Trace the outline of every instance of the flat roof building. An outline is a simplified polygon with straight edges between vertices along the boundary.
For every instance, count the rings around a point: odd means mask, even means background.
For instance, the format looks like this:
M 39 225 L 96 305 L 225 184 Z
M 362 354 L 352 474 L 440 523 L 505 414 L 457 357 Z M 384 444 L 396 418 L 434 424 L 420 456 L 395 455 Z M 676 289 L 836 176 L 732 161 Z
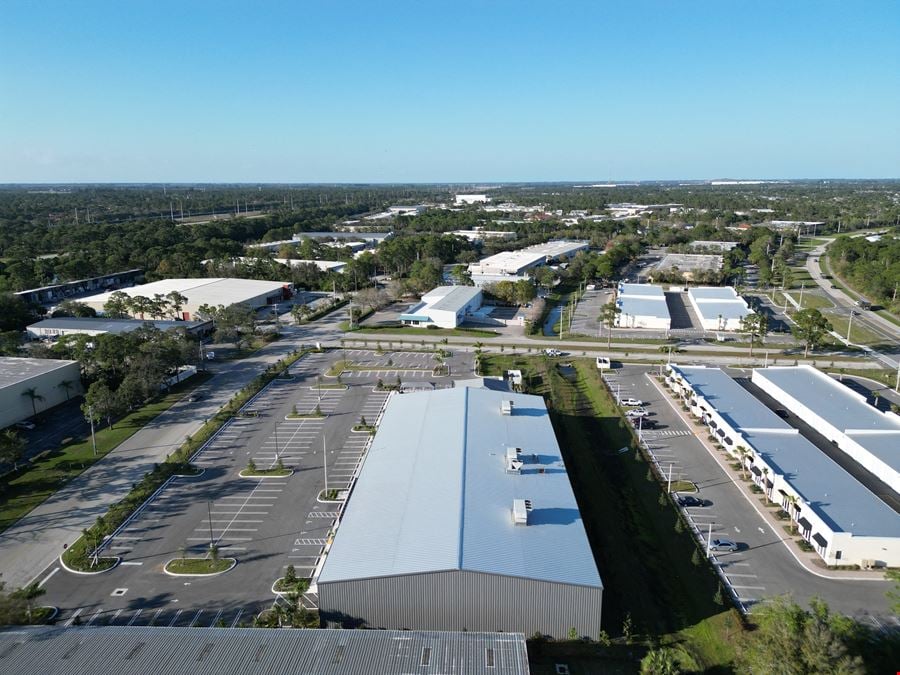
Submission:
M 695 287 L 688 290 L 688 298 L 691 305 L 697 315 L 704 330 L 715 331 L 732 331 L 741 329 L 741 319 L 753 313 L 742 297 L 738 295 L 733 287 Z
M 651 278 L 659 273 L 669 273 L 678 272 L 687 281 L 693 280 L 698 272 L 717 272 L 722 269 L 723 259 L 721 255 L 707 254 L 686 254 L 670 253 L 665 255 L 650 274 Z
M 108 289 L 112 289 L 133 284 L 145 274 L 141 268 L 124 271 L 90 278 L 55 284 L 17 292 L 14 294 L 29 303 L 52 305 L 69 298 L 78 298 L 86 294 Z
M 277 674 L 318 675 L 396 675 L 401 672 L 428 675 L 529 675 L 525 635 L 502 633 L 417 631 L 378 631 L 315 629 L 276 630 L 261 628 L 202 628 L 151 626 L 42 626 L 9 628 L 0 632 L 0 652 L 5 674 L 24 673 L 47 675 L 144 675 L 148 673 L 191 673 L 195 675 L 273 675 Z
M 492 200 L 490 197 L 484 194 L 457 194 L 455 197 L 455 205 L 464 205 L 480 203 L 488 203 Z
M 316 583 L 322 617 L 327 620 L 348 619 L 375 628 L 498 630 L 565 637 L 573 626 L 580 636 L 599 633 L 603 588 L 549 416 L 542 397 L 465 387 L 391 396 Z
M 121 319 L 64 317 L 57 317 L 43 320 L 30 325 L 26 329 L 28 336 L 34 338 L 54 338 L 74 334 L 93 335 L 110 334 L 124 334 L 148 326 L 164 331 L 172 329 L 183 329 L 190 334 L 203 334 L 212 330 L 213 326 L 212 321 L 193 321 Z
M 226 278 L 194 278 L 192 279 L 166 279 L 121 290 L 130 297 L 142 296 L 153 299 L 156 295 L 164 296 L 173 291 L 181 294 L 187 298 L 180 312 L 180 318 L 186 321 L 191 320 L 201 306 L 206 305 L 214 307 L 220 305 L 242 304 L 254 309 L 281 301 L 291 296 L 291 285 L 287 282 Z M 103 312 L 105 303 L 110 299 L 111 293 L 105 293 L 82 299 L 83 303 L 94 308 L 97 312 Z
M 829 565 L 896 566 L 900 563 L 900 515 L 853 476 L 777 415 L 720 368 L 701 367 L 669 366 L 669 381 L 695 417 L 704 422 L 720 444 L 737 460 L 744 463 L 755 482 L 770 499 L 780 504 L 797 524 L 800 535 L 810 543 Z M 758 372 L 767 369 L 756 369 L 752 375 L 755 382 Z M 750 454 L 743 457 L 740 448 L 749 450 Z
M 405 324 L 421 326 L 434 325 L 443 328 L 455 328 L 465 321 L 466 317 L 474 313 L 482 306 L 482 288 L 467 286 L 439 286 L 425 294 L 421 298 L 421 302 L 400 315 L 399 319 Z
M 470 241 L 479 242 L 488 239 L 502 239 L 515 240 L 518 234 L 514 231 L 495 231 L 476 228 L 472 230 L 459 230 L 453 231 L 449 234 L 465 238 Z
M 616 326 L 622 328 L 646 328 L 660 330 L 668 330 L 671 326 L 671 319 L 664 290 L 661 286 L 648 284 L 626 283 L 618 283 L 616 299 L 616 306 L 621 310 L 616 319 Z
M 487 257 L 467 267 L 475 285 L 480 286 L 488 283 L 511 280 L 525 279 L 529 270 L 554 261 L 570 259 L 578 252 L 589 248 L 589 241 L 555 240 L 514 251 L 504 251 Z
M 752 377 L 754 383 L 845 453 L 892 488 L 896 492 L 900 493 L 900 418 L 893 412 L 880 410 L 869 404 L 865 396 L 856 392 L 811 366 L 804 365 L 791 367 L 774 367 L 754 370 Z
M 80 368 L 78 361 L 12 357 L 0 357 L 0 428 L 6 427 L 31 417 L 36 414 L 52 408 L 83 392 Z

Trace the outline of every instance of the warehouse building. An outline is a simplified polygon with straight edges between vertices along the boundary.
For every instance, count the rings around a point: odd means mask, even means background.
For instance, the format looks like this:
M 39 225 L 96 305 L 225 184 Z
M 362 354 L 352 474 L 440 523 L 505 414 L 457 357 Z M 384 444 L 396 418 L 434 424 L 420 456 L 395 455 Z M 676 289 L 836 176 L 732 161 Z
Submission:
M 0 632 L 0 658 L 4 672 L 49 675 L 143 675 L 147 673 L 190 673 L 194 675 L 270 675 L 274 674 L 323 675 L 396 675 L 400 673 L 423 675 L 529 675 L 526 641 L 523 634 L 425 631 L 370 631 L 311 629 L 276 630 L 261 628 L 204 628 L 152 626 L 96 626 L 22 626 Z
M 43 320 L 27 326 L 26 332 L 31 339 L 53 339 L 68 335 L 86 335 L 90 336 L 106 334 L 124 334 L 148 326 L 164 331 L 174 329 L 182 329 L 192 335 L 204 335 L 213 331 L 213 323 L 209 321 L 193 321 L 120 319 L 64 317 L 57 317 Z
M 181 308 L 180 318 L 187 322 L 195 318 L 199 308 L 205 304 L 212 307 L 240 304 L 254 309 L 279 302 L 292 296 L 291 286 L 288 282 L 253 280 L 230 278 L 198 278 L 194 279 L 167 279 L 121 290 L 130 297 L 140 296 L 151 299 L 158 295 L 165 297 L 168 293 L 177 292 L 188 299 Z M 81 302 L 102 313 L 112 293 L 106 293 L 85 298 Z
M 869 404 L 865 396 L 850 389 L 827 375 L 808 365 L 790 367 L 773 367 L 754 371 L 752 377 L 754 383 L 862 466 L 892 488 L 896 492 L 900 493 L 900 418 L 893 412 L 880 410 Z
M 83 392 L 80 368 L 78 361 L 11 357 L 0 357 L 0 428 L 6 427 L 31 417 L 38 413 L 48 410 Z
M 468 266 L 468 271 L 476 286 L 502 281 L 514 281 L 528 278 L 527 271 L 557 261 L 571 259 L 577 252 L 589 249 L 589 241 L 556 240 L 514 251 L 504 251 L 485 258 Z
M 745 301 L 736 292 L 733 287 L 696 287 L 688 289 L 688 299 L 704 330 L 713 331 L 731 331 L 740 330 L 743 318 L 753 313 Z
M 359 623 L 373 628 L 537 632 L 563 639 L 573 626 L 579 635 L 596 636 L 600 630 L 602 584 L 543 398 L 536 396 L 466 387 L 391 396 L 316 583 L 321 614 L 325 620 Z
M 488 195 L 482 194 L 457 194 L 455 197 L 455 204 L 458 205 L 484 204 L 488 203 L 492 200 Z
M 786 423 L 735 380 L 718 368 L 670 366 L 668 381 L 684 400 L 692 415 L 706 424 L 710 432 L 734 459 L 744 464 L 753 480 L 770 500 L 781 505 L 796 525 L 797 531 L 829 565 L 859 565 L 863 567 L 900 566 L 900 516 L 897 512 L 791 426 Z M 758 370 L 752 376 L 756 381 Z
M 621 310 L 616 319 L 616 326 L 622 328 L 644 328 L 660 330 L 669 330 L 671 326 L 671 319 L 664 290 L 659 286 L 648 284 L 627 283 L 621 282 L 617 286 L 616 306 Z
M 67 299 L 78 298 L 86 294 L 132 285 L 142 278 L 144 273 L 142 269 L 133 269 L 106 275 L 45 286 L 43 287 L 16 292 L 15 295 L 28 303 L 46 305 L 56 304 Z
M 476 287 L 466 286 L 440 286 L 433 289 L 421 297 L 421 302 L 400 315 L 399 319 L 405 324 L 426 327 L 432 325 L 443 328 L 455 328 L 465 321 L 467 316 L 474 314 L 482 305 L 482 290 Z
M 473 242 L 482 242 L 486 239 L 496 239 L 515 240 L 518 234 L 514 231 L 485 230 L 482 228 L 476 228 L 471 230 L 460 230 L 452 231 L 450 234 L 461 237 Z

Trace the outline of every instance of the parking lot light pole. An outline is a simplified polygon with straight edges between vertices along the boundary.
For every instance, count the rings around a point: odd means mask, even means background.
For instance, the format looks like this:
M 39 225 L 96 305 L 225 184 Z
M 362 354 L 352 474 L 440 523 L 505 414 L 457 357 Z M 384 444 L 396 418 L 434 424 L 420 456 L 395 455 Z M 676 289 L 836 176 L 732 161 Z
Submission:
M 210 500 L 207 500 L 208 515 L 209 535 L 210 539 L 209 542 L 209 546 L 211 549 L 214 545 L 213 532 L 212 526 L 211 511 L 211 507 Z
M 706 547 L 706 555 L 708 559 L 710 555 L 711 541 L 711 537 L 712 523 L 709 523 L 708 530 L 707 542 Z
M 279 458 L 279 454 L 280 454 L 278 441 L 277 430 L 277 421 L 274 427 L 275 454 L 275 463 L 277 464 Z
M 327 499 L 328 491 L 328 486 L 327 463 L 327 448 L 325 438 L 323 438 L 323 464 L 324 470 L 325 488 L 324 492 Z
M 856 313 L 855 311 L 851 309 L 850 311 L 850 315 L 848 325 L 847 339 L 846 337 L 847 342 L 850 342 L 850 338 L 853 318 Z
M 667 489 L 667 493 L 671 494 L 672 472 L 673 465 L 674 464 L 670 463 L 668 475 Z

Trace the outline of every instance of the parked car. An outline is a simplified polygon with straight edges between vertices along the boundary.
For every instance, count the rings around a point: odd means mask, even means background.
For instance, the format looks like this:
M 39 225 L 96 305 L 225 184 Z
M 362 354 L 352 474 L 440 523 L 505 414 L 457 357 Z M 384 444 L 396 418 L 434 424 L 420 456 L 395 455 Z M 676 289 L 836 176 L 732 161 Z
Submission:
M 678 504 L 683 507 L 702 507 L 707 506 L 711 503 L 705 500 L 689 495 L 679 495 L 677 498 Z
M 739 547 L 737 543 L 728 539 L 718 539 L 712 539 L 709 545 L 709 550 L 720 552 L 718 551 L 734 552 L 738 551 Z
M 596 367 L 601 370 L 611 369 L 611 360 L 607 357 L 598 356 L 596 359 Z
M 562 356 L 563 352 L 557 349 L 545 349 L 544 352 L 545 355 L 551 357 L 555 357 Z
M 620 399 L 620 404 L 624 406 L 630 406 L 628 407 L 637 406 L 642 406 L 643 402 L 639 399 L 628 397 L 629 398 Z
M 656 421 L 649 417 L 631 416 L 626 416 L 626 419 L 636 428 L 640 427 L 645 430 L 656 429 L 659 425 Z
M 651 414 L 646 409 L 640 408 L 634 408 L 626 411 L 625 416 L 629 418 L 643 418 L 648 416 Z
M 21 421 L 14 424 L 14 427 L 21 430 L 33 430 L 37 427 L 34 423 L 27 421 Z
M 215 352 L 213 351 L 208 351 L 207 350 L 206 355 L 207 360 L 215 360 L 216 356 Z
M 786 419 L 790 416 L 787 410 L 781 408 L 777 408 L 774 412 L 776 413 L 776 415 L 784 419 Z
M 202 399 L 202 394 L 196 393 L 189 395 L 188 400 L 190 402 L 196 402 Z

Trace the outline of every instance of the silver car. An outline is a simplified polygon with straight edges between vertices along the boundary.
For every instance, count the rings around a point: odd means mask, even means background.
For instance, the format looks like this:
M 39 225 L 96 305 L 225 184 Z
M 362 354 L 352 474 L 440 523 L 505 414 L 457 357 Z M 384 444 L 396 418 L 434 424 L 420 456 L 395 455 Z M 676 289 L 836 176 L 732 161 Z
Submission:
M 710 541 L 709 547 L 710 551 L 714 551 L 718 552 L 722 551 L 729 552 L 734 552 L 738 551 L 739 547 L 737 543 L 728 539 L 717 538 Z

